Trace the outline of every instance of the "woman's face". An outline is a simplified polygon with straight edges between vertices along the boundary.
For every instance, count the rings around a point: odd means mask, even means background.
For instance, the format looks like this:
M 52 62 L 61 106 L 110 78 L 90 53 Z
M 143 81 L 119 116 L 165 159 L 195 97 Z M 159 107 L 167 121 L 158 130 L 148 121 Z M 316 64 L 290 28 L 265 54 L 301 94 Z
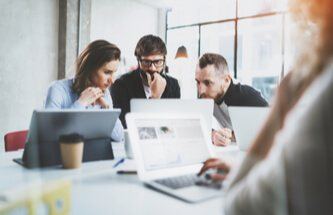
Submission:
M 113 60 L 111 61 L 106 63 L 101 67 L 97 70 L 97 72 L 93 75 L 92 80 L 93 83 L 95 87 L 98 87 L 103 91 L 107 90 L 112 84 L 113 82 L 113 76 L 116 71 L 117 71 L 119 64 L 119 60 Z

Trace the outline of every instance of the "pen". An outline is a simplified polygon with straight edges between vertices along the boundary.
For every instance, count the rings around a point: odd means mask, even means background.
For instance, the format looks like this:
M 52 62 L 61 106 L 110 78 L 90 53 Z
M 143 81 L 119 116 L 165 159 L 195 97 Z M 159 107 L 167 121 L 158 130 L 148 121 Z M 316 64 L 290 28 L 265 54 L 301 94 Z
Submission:
M 120 170 L 116 172 L 118 173 L 116 174 L 137 174 L 137 172 L 135 171 L 130 171 Z
M 115 168 L 119 165 L 125 161 L 125 158 L 123 158 L 121 159 L 114 164 L 113 167 L 114 168 Z

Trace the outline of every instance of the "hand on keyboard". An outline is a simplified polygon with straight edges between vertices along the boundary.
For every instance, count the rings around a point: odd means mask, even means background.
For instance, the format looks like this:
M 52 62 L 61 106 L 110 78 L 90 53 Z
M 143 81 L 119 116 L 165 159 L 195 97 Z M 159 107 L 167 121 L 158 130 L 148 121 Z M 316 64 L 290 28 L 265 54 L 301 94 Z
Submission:
M 198 174 L 198 176 L 204 176 L 208 179 L 217 182 L 222 182 L 227 176 L 230 170 L 230 166 L 226 163 L 220 160 L 215 158 L 212 158 L 205 161 L 203 166 Z
M 200 177 L 198 174 L 198 179 L 196 183 L 196 185 L 201 186 L 203 186 L 216 189 L 221 189 L 222 187 L 222 181 L 214 180 L 212 179 L 211 175 L 214 174 L 216 174 L 216 172 L 215 170 L 213 174 L 213 172 L 212 170 L 208 170 L 204 175 L 203 173 Z

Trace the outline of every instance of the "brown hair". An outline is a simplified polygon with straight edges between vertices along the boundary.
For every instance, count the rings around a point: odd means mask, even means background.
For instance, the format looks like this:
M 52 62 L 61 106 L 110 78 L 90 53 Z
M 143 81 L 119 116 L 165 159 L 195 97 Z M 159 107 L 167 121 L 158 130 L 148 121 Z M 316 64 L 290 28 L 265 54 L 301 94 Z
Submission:
M 289 5 L 298 31 L 296 32 L 297 38 L 295 41 L 300 41 L 299 46 L 300 49 L 291 75 L 292 81 L 293 96 L 294 100 L 297 100 L 316 77 L 323 73 L 333 55 L 333 13 L 331 12 L 333 9 L 333 4 L 332 0 L 292 0 Z
M 165 56 L 167 53 L 166 45 L 160 37 L 152 35 L 145 35 L 147 36 L 143 36 L 138 42 L 136 46 L 134 54 L 137 58 L 139 61 L 142 56 L 155 55 L 159 54 Z
M 81 53 L 76 61 L 76 72 L 73 87 L 72 86 L 73 91 L 79 94 L 87 88 L 93 85 L 91 81 L 92 79 L 92 75 L 97 72 L 98 69 L 104 65 L 104 64 L 114 60 L 120 60 L 121 51 L 117 46 L 104 40 L 97 40 L 90 43 Z
M 228 65 L 226 59 L 222 56 L 218 54 L 212 53 L 205 53 L 204 55 L 200 57 L 199 62 L 199 67 L 202 69 L 209 65 L 214 65 L 215 68 L 220 74 L 224 74 L 229 72 Z

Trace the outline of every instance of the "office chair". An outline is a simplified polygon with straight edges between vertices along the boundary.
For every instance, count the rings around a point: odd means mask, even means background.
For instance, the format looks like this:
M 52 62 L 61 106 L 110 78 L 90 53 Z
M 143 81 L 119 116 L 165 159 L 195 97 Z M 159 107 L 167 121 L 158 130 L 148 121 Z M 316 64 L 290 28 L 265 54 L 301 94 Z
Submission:
M 5 134 L 4 138 L 5 146 L 5 152 L 14 151 L 24 148 L 27 135 L 28 131 L 29 130 L 21 130 L 23 131 L 18 131 L 12 132 Z

